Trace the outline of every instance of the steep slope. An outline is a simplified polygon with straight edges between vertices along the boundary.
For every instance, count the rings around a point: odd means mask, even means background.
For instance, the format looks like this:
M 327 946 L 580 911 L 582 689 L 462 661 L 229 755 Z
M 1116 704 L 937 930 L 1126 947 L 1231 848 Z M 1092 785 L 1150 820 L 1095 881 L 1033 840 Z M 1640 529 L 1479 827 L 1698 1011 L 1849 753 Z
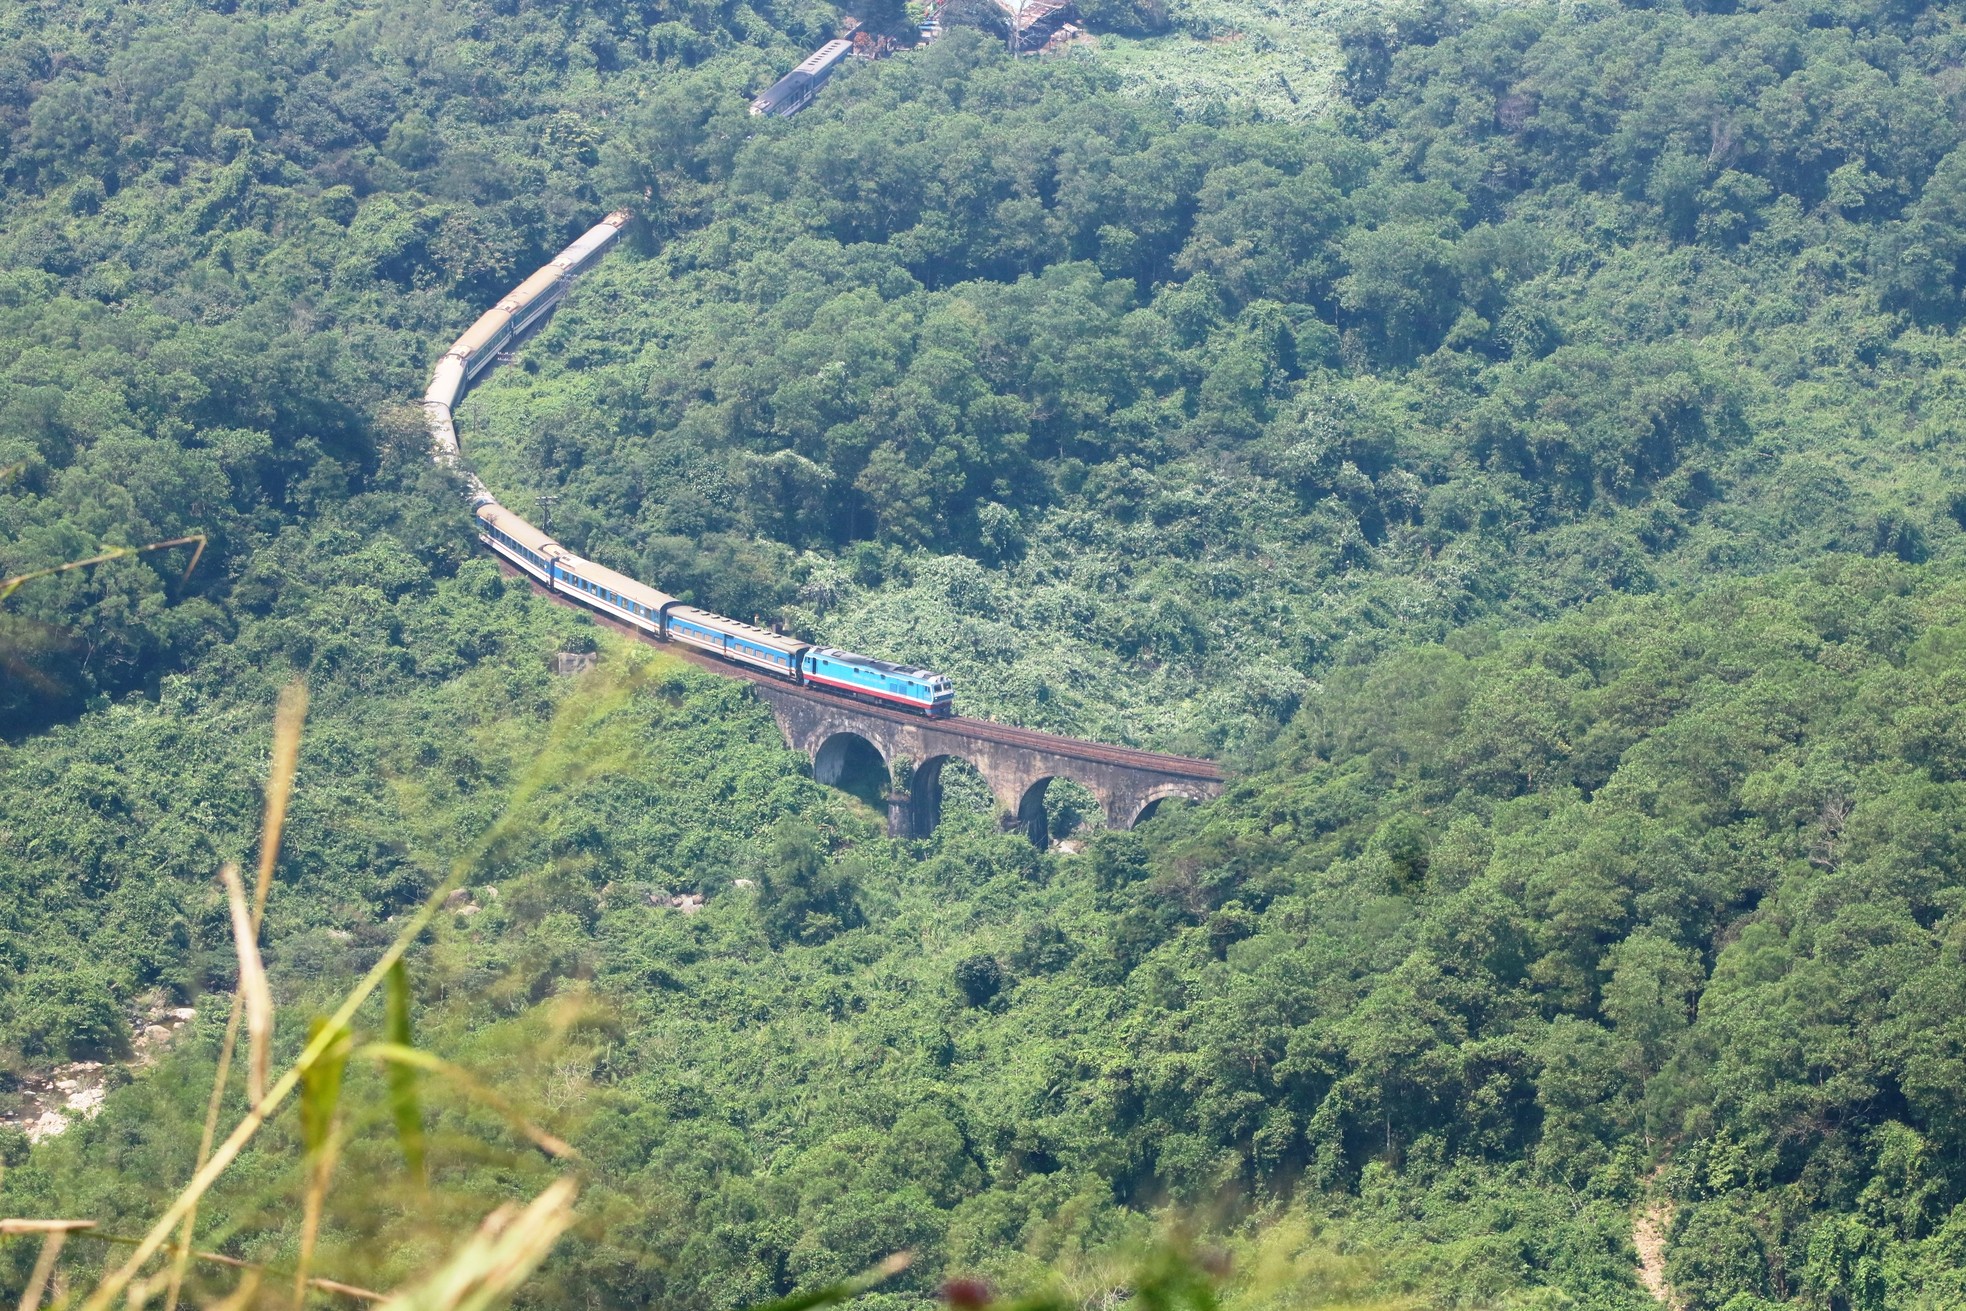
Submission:
M 913 1248 L 921 1259 L 879 1298 L 918 1307 L 952 1269 L 1023 1285 L 1139 1234 L 1164 1203 L 1231 1228 L 1277 1216 L 1377 1256 L 1371 1288 L 1437 1305 L 1643 1307 L 1633 1209 L 1669 1197 L 1664 1274 L 1690 1308 L 1956 1304 L 1960 1219 L 1960 575 L 1953 330 L 1961 313 L 1954 21 L 1947 12 L 1776 5 L 1752 12 L 1428 9 L 1344 35 L 1346 107 L 1319 125 L 1185 118 L 1085 64 L 1015 65 L 960 34 L 921 58 L 853 71 L 800 121 L 753 123 L 740 93 L 819 21 L 775 11 L 299 9 L 271 17 L 54 11 L 7 54 L 6 571 L 204 526 L 214 549 L 187 582 L 162 558 L 66 577 L 8 602 L 1 1018 L 8 1071 L 116 1046 L 133 1004 L 231 986 L 212 866 L 249 848 L 266 707 L 292 674 L 315 689 L 292 848 L 268 927 L 285 1041 L 516 795 L 523 820 L 413 956 L 421 1041 L 487 1075 L 582 1149 L 588 1216 L 531 1300 L 740 1307 Z M 634 659 L 471 560 L 453 485 L 428 470 L 412 396 L 432 355 L 523 264 L 620 199 L 649 224 L 461 414 L 487 480 L 589 554 L 720 606 L 956 671 L 971 703 L 1025 722 L 1236 754 L 1233 794 L 1061 857 L 1007 837 L 959 774 L 943 832 L 905 848 L 777 747 L 763 712 L 718 681 Z M 0 1210 L 136 1224 L 191 1167 L 220 1007 L 189 1043 L 32 1155 L 10 1138 Z M 364 1138 L 330 1218 L 322 1268 L 387 1284 L 542 1169 L 524 1150 L 485 1146 L 482 1111 L 434 1103 L 435 1200 L 423 1208 L 379 1133 Z M 235 1255 L 287 1259 L 300 1167 L 277 1133 L 209 1205 L 210 1232 Z M 601 646 L 601 674 L 583 685 L 547 673 L 552 654 Z

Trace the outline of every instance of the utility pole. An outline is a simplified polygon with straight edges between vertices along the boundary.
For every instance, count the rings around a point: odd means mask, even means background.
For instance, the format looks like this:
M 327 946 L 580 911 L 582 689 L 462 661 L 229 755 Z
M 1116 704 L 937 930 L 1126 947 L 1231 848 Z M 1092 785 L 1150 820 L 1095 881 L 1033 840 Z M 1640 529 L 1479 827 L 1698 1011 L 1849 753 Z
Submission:
M 550 506 L 559 499 L 559 494 L 537 493 L 534 498 L 539 506 L 541 517 L 541 531 L 550 536 Z

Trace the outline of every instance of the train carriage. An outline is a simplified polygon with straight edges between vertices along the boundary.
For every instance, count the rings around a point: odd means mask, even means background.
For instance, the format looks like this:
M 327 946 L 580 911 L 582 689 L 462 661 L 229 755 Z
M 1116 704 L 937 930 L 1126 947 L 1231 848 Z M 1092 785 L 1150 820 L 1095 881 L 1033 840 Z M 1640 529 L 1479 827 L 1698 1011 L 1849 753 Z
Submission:
M 628 623 L 654 636 L 661 636 L 664 611 L 675 604 L 675 598 L 617 572 L 569 553 L 556 560 L 553 569 L 555 590 L 574 596 L 617 619 Z
M 550 265 L 570 278 L 579 274 L 612 244 L 631 217 L 629 211 L 621 210 L 610 214 L 567 247 Z
M 676 605 L 667 610 L 665 632 L 669 640 L 709 651 L 727 659 L 769 671 L 797 682 L 801 656 L 808 644 L 695 607 Z
M 503 309 L 494 308 L 483 315 L 456 341 L 448 354 L 458 360 L 467 380 L 472 379 L 496 358 L 497 354 L 511 338 L 511 315 Z
M 556 542 L 522 518 L 492 500 L 477 507 L 474 513 L 480 525 L 480 541 L 541 582 L 552 585 L 554 561 L 567 554 Z
M 442 405 L 447 411 L 455 405 L 463 387 L 464 377 L 461 361 L 448 354 L 439 363 L 433 373 L 431 382 L 425 393 L 424 405 Z
M 498 307 L 510 316 L 508 339 L 525 331 L 563 297 L 569 285 L 569 278 L 563 271 L 550 264 L 536 272 L 499 303 Z

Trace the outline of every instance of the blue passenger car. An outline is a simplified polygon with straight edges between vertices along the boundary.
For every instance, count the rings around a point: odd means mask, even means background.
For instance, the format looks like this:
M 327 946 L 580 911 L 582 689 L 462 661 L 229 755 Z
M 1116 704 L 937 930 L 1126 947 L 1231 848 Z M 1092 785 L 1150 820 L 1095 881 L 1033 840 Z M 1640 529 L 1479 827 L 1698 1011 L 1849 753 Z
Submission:
M 665 612 L 665 635 L 671 641 L 693 646 L 731 660 L 765 670 L 796 682 L 800 654 L 806 649 L 806 644 L 702 609 L 681 605 L 671 605 Z
M 653 636 L 662 637 L 662 618 L 665 611 L 675 605 L 675 598 L 597 563 L 563 552 L 554 562 L 552 585 L 556 590 L 581 600 L 615 619 L 623 621 Z
M 805 684 L 905 708 L 933 717 L 947 717 L 953 713 L 953 688 L 949 678 L 931 671 L 873 659 L 835 648 L 809 648 L 800 661 Z

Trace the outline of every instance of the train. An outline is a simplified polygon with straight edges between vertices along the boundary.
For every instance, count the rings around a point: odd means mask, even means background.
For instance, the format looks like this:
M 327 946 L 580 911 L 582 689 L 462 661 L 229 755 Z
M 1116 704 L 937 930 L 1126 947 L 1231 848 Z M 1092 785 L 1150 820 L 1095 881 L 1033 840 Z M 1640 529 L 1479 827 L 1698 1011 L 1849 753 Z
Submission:
M 467 484 L 480 542 L 539 584 L 662 642 L 687 646 L 806 688 L 937 718 L 955 714 L 953 680 L 936 672 L 802 641 L 693 606 L 650 585 L 579 556 L 497 501 L 475 474 L 459 469 Z M 574 281 L 617 240 L 631 215 L 620 210 L 604 218 L 480 317 L 439 359 L 423 401 L 435 460 L 458 469 L 461 451 L 453 412 L 466 387 L 563 298 Z
M 854 49 L 852 41 L 834 40 L 823 45 L 752 102 L 749 114 L 791 117 L 810 104 L 819 89 Z

